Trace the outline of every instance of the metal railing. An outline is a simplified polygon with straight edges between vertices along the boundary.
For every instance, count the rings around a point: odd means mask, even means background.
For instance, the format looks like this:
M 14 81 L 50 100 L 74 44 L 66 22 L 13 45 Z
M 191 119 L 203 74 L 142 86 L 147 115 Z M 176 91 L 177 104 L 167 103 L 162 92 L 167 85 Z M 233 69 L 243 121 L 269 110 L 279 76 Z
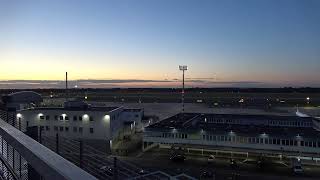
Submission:
M 57 180 L 55 179 L 64 180 L 96 180 L 96 178 L 91 175 L 49 149 L 42 145 L 14 127 L 4 121 L 0 118 L 0 180 L 4 179 L 7 180 L 32 180 L 44 180 Z

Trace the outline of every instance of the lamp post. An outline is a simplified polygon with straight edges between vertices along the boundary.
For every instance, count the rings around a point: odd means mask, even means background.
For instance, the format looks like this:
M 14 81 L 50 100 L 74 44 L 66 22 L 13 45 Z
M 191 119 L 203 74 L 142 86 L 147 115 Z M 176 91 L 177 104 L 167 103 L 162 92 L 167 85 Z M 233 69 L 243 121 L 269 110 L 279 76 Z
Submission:
M 185 89 L 184 84 L 185 84 L 184 81 L 184 75 L 185 71 L 189 68 L 185 65 L 180 65 L 179 68 L 179 70 L 183 72 L 182 76 L 183 74 L 182 81 L 182 93 L 181 91 L 182 95 L 182 113 L 184 117 L 184 87 Z

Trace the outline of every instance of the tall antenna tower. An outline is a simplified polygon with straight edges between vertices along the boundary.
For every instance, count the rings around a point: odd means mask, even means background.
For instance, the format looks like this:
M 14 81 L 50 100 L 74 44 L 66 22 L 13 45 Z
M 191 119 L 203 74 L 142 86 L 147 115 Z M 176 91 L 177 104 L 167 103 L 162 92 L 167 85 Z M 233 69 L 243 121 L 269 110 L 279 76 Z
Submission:
M 66 71 L 65 76 L 65 84 L 66 86 L 65 91 L 66 95 L 65 93 L 66 98 L 65 96 L 66 100 L 67 103 L 68 99 L 68 74 Z
M 185 85 L 184 78 L 185 80 L 185 75 L 184 75 L 186 70 L 188 70 L 188 67 L 185 65 L 180 65 L 179 68 L 180 71 L 182 71 L 182 89 L 181 96 L 182 100 L 181 98 L 182 106 L 182 113 L 184 117 L 184 109 L 185 111 L 184 104 L 184 97 L 185 89 Z

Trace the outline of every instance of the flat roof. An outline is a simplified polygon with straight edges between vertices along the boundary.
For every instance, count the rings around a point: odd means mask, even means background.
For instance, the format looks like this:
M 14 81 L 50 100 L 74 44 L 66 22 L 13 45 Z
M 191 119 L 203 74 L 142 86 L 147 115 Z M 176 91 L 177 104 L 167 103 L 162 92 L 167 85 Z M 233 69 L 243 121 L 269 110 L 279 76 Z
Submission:
M 24 110 L 22 111 L 26 111 L 41 110 L 53 110 L 70 111 L 90 111 L 105 112 L 109 112 L 117 109 L 121 107 L 114 107 L 98 106 L 90 106 L 88 107 L 37 107 Z

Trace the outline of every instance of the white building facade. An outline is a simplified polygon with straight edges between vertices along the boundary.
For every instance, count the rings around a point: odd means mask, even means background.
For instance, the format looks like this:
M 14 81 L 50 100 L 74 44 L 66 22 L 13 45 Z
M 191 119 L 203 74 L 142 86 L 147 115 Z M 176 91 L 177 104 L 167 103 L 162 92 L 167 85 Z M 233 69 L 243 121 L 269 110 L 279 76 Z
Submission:
M 80 139 L 84 139 L 105 140 L 109 141 L 118 136 L 120 131 L 124 126 L 127 121 L 135 127 L 141 124 L 141 118 L 140 114 L 143 114 L 143 109 L 138 109 L 130 113 L 130 109 L 124 109 L 123 107 L 119 107 L 91 106 L 83 102 L 72 101 L 74 102 L 66 102 L 64 107 L 52 108 L 54 107 L 44 108 L 38 107 L 17 111 L 17 120 L 21 122 L 23 127 L 38 126 L 43 136 L 54 136 L 58 133 L 59 135 L 67 138 Z

